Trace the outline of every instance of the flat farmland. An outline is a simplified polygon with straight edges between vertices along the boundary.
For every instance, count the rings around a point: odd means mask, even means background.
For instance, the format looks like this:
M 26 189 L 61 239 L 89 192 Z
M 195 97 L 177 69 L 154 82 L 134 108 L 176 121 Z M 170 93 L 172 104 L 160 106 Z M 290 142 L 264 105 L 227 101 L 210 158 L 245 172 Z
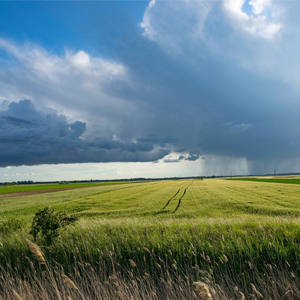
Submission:
M 125 181 L 113 181 L 109 182 L 93 182 L 79 183 L 57 184 L 33 184 L 10 186 L 0 186 L 0 195 L 6 196 L 6 194 L 13 194 L 22 192 L 28 192 L 45 191 L 49 192 L 50 191 L 69 189 L 73 189 L 87 187 L 100 186 L 107 185 L 124 184 L 128 183 Z
M 300 214 L 300 185 L 293 185 L 278 183 L 211 179 L 207 180 L 194 180 L 160 181 L 120 184 L 122 185 L 109 185 L 62 191 L 53 194 L 49 193 L 0 199 L 0 216 L 4 218 L 17 215 L 21 218 L 31 219 L 38 209 L 49 206 L 55 209 L 79 214 L 83 218 L 97 217 L 108 218 L 140 217 L 145 218 L 204 218 L 253 218 L 279 216 L 287 216 L 297 218 Z
M 170 180 L 106 185 L 33 195 L 0 198 L 0 272 L 5 280 L 0 289 L 0 299 L 18 299 L 12 291 L 16 291 L 22 299 L 169 299 L 300 299 L 300 185 L 274 182 L 215 179 L 193 180 Z M 47 205 L 56 211 L 61 211 L 79 216 L 79 220 L 74 225 L 64 228 L 49 246 L 39 234 L 35 242 L 30 232 L 31 222 L 35 214 Z M 46 266 L 40 264 L 35 252 L 26 243 L 26 238 L 38 244 L 46 261 Z M 68 276 L 76 286 L 71 289 L 64 276 Z M 206 288 L 210 296 L 203 294 Z
M 230 180 L 248 181 L 261 182 L 277 183 L 292 184 L 300 184 L 300 178 L 295 176 L 289 176 L 291 177 L 286 176 L 284 177 L 275 177 L 277 178 L 271 177 L 273 178 L 267 177 L 262 177 L 254 178 L 256 177 L 240 178 L 231 178 Z

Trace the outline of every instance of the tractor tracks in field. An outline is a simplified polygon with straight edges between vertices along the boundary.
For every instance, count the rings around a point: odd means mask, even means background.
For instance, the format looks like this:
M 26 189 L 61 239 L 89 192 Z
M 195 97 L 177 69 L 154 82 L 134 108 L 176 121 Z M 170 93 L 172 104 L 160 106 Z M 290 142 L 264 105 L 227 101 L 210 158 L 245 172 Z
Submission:
M 179 188 L 177 192 L 168 200 L 166 204 L 162 209 L 163 210 L 170 204 L 171 200 L 172 200 L 178 195 L 180 191 L 183 187 L 182 187 L 180 188 Z
M 174 213 L 178 210 L 181 204 L 181 201 L 184 196 L 185 196 L 186 192 L 189 187 L 190 186 L 191 186 L 193 182 L 192 181 L 189 185 L 188 184 L 184 190 L 183 195 L 179 198 L 177 206 L 173 212 Z
M 187 190 L 191 185 L 193 182 L 193 181 L 187 185 L 184 190 L 182 196 L 178 199 L 178 203 L 174 211 L 172 212 L 174 213 L 178 210 L 181 204 L 182 199 L 185 195 L 187 191 Z M 166 204 L 162 209 L 163 211 L 170 203 L 180 192 L 183 188 L 185 186 L 181 186 L 183 187 L 179 188 L 177 192 L 168 200 Z

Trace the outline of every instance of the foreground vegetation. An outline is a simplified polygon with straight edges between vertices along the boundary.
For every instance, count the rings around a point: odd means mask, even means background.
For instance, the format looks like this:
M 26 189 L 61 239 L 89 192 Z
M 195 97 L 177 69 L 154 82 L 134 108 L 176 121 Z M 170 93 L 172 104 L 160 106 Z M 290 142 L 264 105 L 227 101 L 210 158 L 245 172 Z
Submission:
M 2 234 L 0 238 L 0 260 L 1 270 L 0 299 L 189 299 L 300 299 L 300 236 L 299 215 L 300 201 L 299 196 L 300 186 L 283 184 L 218 180 L 205 180 L 158 182 L 84 189 L 55 193 L 56 200 L 48 194 L 1 199 L 0 212 L 2 219 Z M 34 246 L 28 247 L 26 239 L 33 240 L 29 232 L 32 218 L 37 211 L 46 205 L 50 205 L 57 210 L 80 214 L 79 222 L 62 231 L 49 247 L 41 237 L 36 240 L 44 256 L 39 256 Z

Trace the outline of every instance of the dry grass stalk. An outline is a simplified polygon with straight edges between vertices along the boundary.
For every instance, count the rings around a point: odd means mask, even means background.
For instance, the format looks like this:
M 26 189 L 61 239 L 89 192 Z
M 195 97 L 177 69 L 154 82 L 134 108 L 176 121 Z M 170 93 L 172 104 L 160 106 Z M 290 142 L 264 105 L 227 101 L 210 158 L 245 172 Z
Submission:
M 255 285 L 251 283 L 251 286 L 256 295 L 260 298 L 263 298 L 263 295 L 256 289 Z
M 62 277 L 63 277 L 63 281 L 69 289 L 73 289 L 78 290 L 78 289 L 74 282 L 67 276 L 63 274 Z
M 18 293 L 14 290 L 13 291 L 12 289 L 13 293 L 18 300 L 23 300 Z
M 27 239 L 26 238 L 26 242 L 29 248 L 34 255 L 37 260 L 42 264 L 45 264 L 46 262 L 44 258 L 44 256 L 41 250 L 38 245 L 34 244 L 34 243 Z
M 200 281 L 196 282 L 193 283 L 193 284 L 195 287 L 197 291 L 202 298 L 206 300 L 213 300 L 212 296 L 209 289 L 208 285 Z

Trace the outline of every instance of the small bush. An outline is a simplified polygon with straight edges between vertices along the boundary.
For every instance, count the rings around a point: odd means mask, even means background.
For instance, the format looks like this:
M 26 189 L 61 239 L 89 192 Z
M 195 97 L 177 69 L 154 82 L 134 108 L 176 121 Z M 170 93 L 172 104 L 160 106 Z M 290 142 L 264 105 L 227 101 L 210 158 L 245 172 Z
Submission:
M 74 214 L 69 216 L 64 212 L 60 211 L 56 212 L 48 206 L 36 213 L 33 219 L 30 234 L 33 235 L 35 242 L 39 232 L 44 239 L 46 244 L 48 245 L 52 244 L 54 238 L 58 237 L 60 233 L 61 229 L 77 221 L 78 217 Z

